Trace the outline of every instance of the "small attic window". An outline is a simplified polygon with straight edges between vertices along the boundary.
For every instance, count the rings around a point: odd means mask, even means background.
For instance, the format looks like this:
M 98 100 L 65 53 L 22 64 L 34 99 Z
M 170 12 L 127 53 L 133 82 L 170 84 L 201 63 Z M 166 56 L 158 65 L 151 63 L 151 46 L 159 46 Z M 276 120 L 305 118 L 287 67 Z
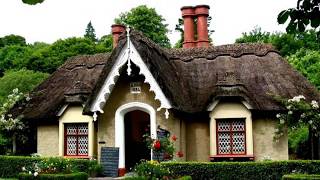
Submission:
M 130 93 L 134 94 L 138 94 L 141 93 L 141 83 L 139 82 L 131 82 L 130 85 Z

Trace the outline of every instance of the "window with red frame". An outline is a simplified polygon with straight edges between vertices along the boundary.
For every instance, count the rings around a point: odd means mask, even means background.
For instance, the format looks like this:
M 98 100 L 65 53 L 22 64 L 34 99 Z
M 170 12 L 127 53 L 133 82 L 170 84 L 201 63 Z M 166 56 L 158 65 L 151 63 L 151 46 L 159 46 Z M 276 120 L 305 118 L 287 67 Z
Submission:
M 245 119 L 221 119 L 216 121 L 217 123 L 217 149 L 218 155 L 242 155 L 246 154 L 246 143 L 245 130 L 246 132 L 245 123 Z
M 65 155 L 68 156 L 88 156 L 88 124 L 86 123 L 73 123 L 75 124 L 67 123 L 69 124 L 65 124 Z

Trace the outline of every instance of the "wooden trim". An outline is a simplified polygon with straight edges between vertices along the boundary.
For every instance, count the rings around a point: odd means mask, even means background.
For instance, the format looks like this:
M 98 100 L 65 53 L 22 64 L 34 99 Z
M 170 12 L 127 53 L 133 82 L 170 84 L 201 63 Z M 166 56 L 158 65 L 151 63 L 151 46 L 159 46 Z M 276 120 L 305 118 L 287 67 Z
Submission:
M 78 159 L 76 158 L 81 159 L 88 159 L 91 158 L 87 155 L 82 155 L 84 156 L 79 155 L 81 156 L 77 155 L 72 156 L 68 155 L 69 156 L 66 155 L 62 157 L 67 158 L 73 158 Z
M 245 159 L 253 161 L 255 157 L 253 156 L 255 155 L 214 155 L 209 157 L 211 162 L 212 161 L 213 161 L 221 159 L 227 159 L 232 160 L 236 159 L 234 160 L 241 159 Z
M 217 155 L 215 156 L 242 156 L 247 154 L 246 129 L 246 118 L 223 118 L 221 119 L 216 119 L 216 141 Z M 219 132 L 224 132 L 230 134 L 230 152 L 232 153 L 226 154 L 220 154 L 219 151 L 219 135 L 218 137 Z M 244 153 L 236 153 L 238 154 L 233 153 L 233 134 L 238 132 L 239 133 L 244 133 Z M 242 131 L 232 131 L 232 122 L 236 120 L 243 120 L 244 122 L 244 130 Z M 228 131 L 218 131 L 218 125 L 219 121 L 228 121 L 230 130 Z
M 89 153 L 89 123 L 64 123 L 64 157 L 82 158 L 88 157 Z M 67 152 L 67 137 L 70 136 L 75 136 L 76 138 L 76 155 L 68 155 Z M 82 137 L 80 136 L 88 137 L 87 152 L 87 154 L 85 155 L 78 155 L 79 145 L 79 137 Z M 68 135 L 67 132 L 67 126 L 71 124 L 76 125 L 76 134 Z M 83 124 L 87 125 L 88 130 L 87 134 L 79 134 L 79 125 L 83 125 Z

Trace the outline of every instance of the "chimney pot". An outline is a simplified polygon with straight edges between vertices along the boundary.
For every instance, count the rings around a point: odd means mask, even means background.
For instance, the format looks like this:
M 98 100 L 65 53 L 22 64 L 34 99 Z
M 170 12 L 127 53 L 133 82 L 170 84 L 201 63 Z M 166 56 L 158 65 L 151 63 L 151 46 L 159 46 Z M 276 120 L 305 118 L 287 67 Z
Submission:
M 195 14 L 194 11 L 194 7 L 190 6 L 185 6 L 181 8 L 182 15 L 184 22 L 184 37 L 183 48 L 190 48 L 195 46 L 194 29 L 194 18 Z
M 195 14 L 197 17 L 197 35 L 198 33 L 197 47 L 208 47 L 209 45 L 208 31 L 207 24 L 207 18 L 209 15 L 209 11 L 210 7 L 207 5 L 199 5 L 195 7 Z
M 112 28 L 113 44 L 113 48 L 117 47 L 120 35 L 124 32 L 125 32 L 125 26 L 120 24 L 114 24 L 110 27 Z

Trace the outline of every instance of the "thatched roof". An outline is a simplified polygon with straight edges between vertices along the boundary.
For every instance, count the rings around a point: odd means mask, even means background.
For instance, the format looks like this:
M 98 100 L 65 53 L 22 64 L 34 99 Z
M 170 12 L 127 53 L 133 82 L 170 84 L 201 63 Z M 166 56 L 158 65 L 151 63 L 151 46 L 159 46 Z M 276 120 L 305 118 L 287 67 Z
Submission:
M 65 64 L 60 67 L 46 80 L 35 89 L 34 89 L 30 95 L 31 99 L 23 110 L 23 113 L 26 119 L 55 119 L 57 113 L 60 109 L 65 103 L 81 103 L 85 102 L 88 96 L 92 91 L 97 82 L 99 76 L 103 68 L 109 57 L 109 54 L 97 54 L 95 55 L 85 55 L 73 57 L 67 60 Z
M 137 50 L 163 91 L 166 96 L 176 110 L 188 113 L 193 113 L 206 111 L 208 106 L 213 100 L 228 97 L 239 97 L 246 100 L 252 106 L 254 110 L 278 110 L 283 109 L 275 101 L 272 96 L 277 95 L 287 98 L 302 94 L 309 100 L 320 100 L 320 96 L 318 90 L 313 86 L 300 74 L 287 63 L 271 45 L 263 44 L 236 44 L 217 46 L 206 48 L 174 49 L 165 49 L 160 47 L 140 33 L 136 31 L 131 31 L 130 37 Z M 26 117 L 35 118 L 46 117 L 54 115 L 58 108 L 65 101 L 86 102 L 85 112 L 89 112 L 90 105 L 102 86 L 115 61 L 126 41 L 124 35 L 120 40 L 118 47 L 114 49 L 111 55 L 101 54 L 90 56 L 78 56 L 70 59 L 34 91 L 33 96 L 33 103 L 28 109 Z

